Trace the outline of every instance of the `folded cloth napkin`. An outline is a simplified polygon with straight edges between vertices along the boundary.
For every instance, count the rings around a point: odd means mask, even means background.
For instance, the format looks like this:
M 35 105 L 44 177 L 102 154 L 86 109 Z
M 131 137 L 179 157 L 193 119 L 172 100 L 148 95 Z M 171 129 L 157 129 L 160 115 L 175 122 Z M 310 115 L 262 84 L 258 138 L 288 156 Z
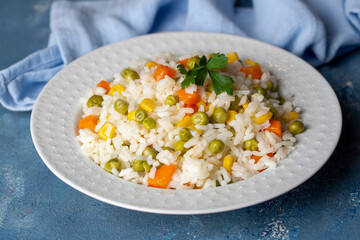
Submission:
M 360 0 L 266 0 L 252 0 L 252 7 L 242 7 L 242 1 L 230 0 L 190 0 L 186 1 L 168 0 L 120 0 L 114 1 L 69 2 L 65 1 L 54 2 L 51 7 L 50 22 L 51 34 L 49 40 L 49 47 L 34 53 L 21 61 L 0 72 L 0 103 L 9 110 L 20 111 L 31 110 L 38 94 L 51 77 L 73 60 L 99 47 L 110 43 L 153 32 L 180 31 L 197 31 L 227 33 L 255 38 L 283 48 L 303 58 L 311 64 L 315 66 L 325 63 L 342 54 L 360 46 Z

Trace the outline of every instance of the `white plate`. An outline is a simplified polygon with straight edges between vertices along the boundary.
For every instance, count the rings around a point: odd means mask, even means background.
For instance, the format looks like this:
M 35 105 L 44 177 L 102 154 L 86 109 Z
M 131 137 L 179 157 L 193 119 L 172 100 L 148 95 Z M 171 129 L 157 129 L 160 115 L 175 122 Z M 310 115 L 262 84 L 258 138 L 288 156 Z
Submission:
M 251 39 L 230 35 L 211 33 L 167 33 L 142 36 L 102 47 L 74 61 L 57 74 L 43 89 L 34 107 L 31 118 L 31 131 L 34 144 L 40 156 L 51 171 L 62 180 L 79 191 L 102 201 L 121 207 L 148 212 L 172 214 L 198 214 L 219 212 L 241 208 L 265 201 L 287 192 L 302 183 L 319 170 L 331 155 L 339 139 L 342 123 L 341 110 L 335 94 L 326 80 L 311 66 L 299 58 L 279 48 Z M 302 109 L 301 117 L 306 126 L 306 131 L 299 135 L 295 150 L 285 159 L 280 162 L 277 168 L 269 169 L 255 176 L 243 181 L 218 188 L 197 190 L 167 190 L 148 187 L 128 182 L 107 173 L 82 153 L 75 138 L 75 130 L 79 117 L 79 98 L 84 95 L 87 88 L 95 85 L 102 76 L 108 79 L 137 59 L 152 59 L 159 53 L 171 52 L 179 56 L 189 53 L 231 52 L 236 51 L 241 59 L 250 58 L 271 70 L 280 80 L 280 92 L 295 94 L 294 104 Z

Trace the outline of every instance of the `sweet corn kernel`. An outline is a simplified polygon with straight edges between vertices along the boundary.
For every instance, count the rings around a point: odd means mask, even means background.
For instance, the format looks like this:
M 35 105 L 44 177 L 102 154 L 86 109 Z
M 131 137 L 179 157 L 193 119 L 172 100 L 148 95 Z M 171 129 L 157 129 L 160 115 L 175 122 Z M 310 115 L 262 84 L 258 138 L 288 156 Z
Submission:
M 248 106 L 250 102 L 248 99 L 245 104 L 242 105 L 243 109 L 245 110 Z
M 184 118 L 177 123 L 176 127 L 187 127 L 192 125 L 191 116 L 185 116 Z
M 199 106 L 204 106 L 204 109 L 206 109 L 206 105 L 207 106 L 205 102 L 203 100 L 199 100 L 201 101 L 197 102 L 196 106 L 199 108 L 201 107 Z
M 250 60 L 251 59 L 246 59 L 245 62 L 246 65 L 252 65 L 253 66 L 258 65 L 258 63 Z
M 228 65 L 230 63 L 232 63 L 239 60 L 239 58 L 236 52 L 231 52 L 226 55 L 228 59 L 227 61 Z
M 114 96 L 114 93 L 117 92 L 118 92 L 120 95 L 123 90 L 124 92 L 126 88 L 121 84 L 117 84 L 113 86 L 112 86 L 109 92 L 110 95 Z
M 133 112 L 129 112 L 127 116 L 128 120 L 132 121 L 136 121 L 135 114 L 136 111 L 131 111 Z
M 296 112 L 290 112 L 286 113 L 282 115 L 282 119 L 283 119 L 285 123 L 288 123 L 292 121 L 292 120 L 299 119 L 299 114 Z
M 146 111 L 148 112 L 152 112 L 156 107 L 156 105 L 151 99 L 147 98 L 145 98 L 145 100 L 144 98 L 140 104 L 141 108 L 142 108 Z
M 158 64 L 155 62 L 150 61 L 145 65 L 150 69 L 157 66 Z
M 208 103 L 205 110 L 206 110 L 206 113 L 210 116 L 212 116 L 215 110 L 215 107 L 210 105 L 212 104 L 210 103 Z
M 235 159 L 229 154 L 225 156 L 223 162 L 223 166 L 231 175 L 232 171 L 232 167 L 234 163 Z
M 270 112 L 269 112 L 265 114 L 259 117 L 258 117 L 255 119 L 256 123 L 260 124 L 264 123 L 272 118 L 273 114 Z
M 233 110 L 229 110 L 228 113 L 228 118 L 226 122 L 228 125 L 231 121 L 236 120 L 235 116 L 237 113 L 237 112 Z
M 107 140 L 109 138 L 113 138 L 114 136 L 116 127 L 111 124 L 112 123 L 107 122 L 106 121 L 100 129 L 99 128 L 98 134 L 103 140 Z

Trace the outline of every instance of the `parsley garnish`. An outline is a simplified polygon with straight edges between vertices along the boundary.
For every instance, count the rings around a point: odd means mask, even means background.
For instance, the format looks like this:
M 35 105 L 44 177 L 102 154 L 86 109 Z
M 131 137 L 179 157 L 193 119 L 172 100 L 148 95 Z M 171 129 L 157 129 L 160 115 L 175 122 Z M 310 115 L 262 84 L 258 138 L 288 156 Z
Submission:
M 185 67 L 180 64 L 176 66 L 181 74 L 185 75 L 185 78 L 181 84 L 182 89 L 184 89 L 190 85 L 190 83 L 195 84 L 198 86 L 203 86 L 205 80 L 208 74 L 211 78 L 215 93 L 218 94 L 222 92 L 226 92 L 231 95 L 233 94 L 233 85 L 234 81 L 231 77 L 225 76 L 213 70 L 213 69 L 217 69 L 225 67 L 228 59 L 224 54 L 218 53 L 208 61 L 205 56 L 201 57 L 199 64 L 195 64 L 195 66 L 192 70 L 186 71 Z

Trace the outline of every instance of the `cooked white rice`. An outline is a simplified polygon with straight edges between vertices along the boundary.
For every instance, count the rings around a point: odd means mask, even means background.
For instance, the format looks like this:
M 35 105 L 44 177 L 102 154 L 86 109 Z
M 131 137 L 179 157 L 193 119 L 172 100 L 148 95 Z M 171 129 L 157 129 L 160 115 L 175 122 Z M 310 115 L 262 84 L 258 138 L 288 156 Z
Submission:
M 105 140 L 101 139 L 98 134 L 86 129 L 80 129 L 77 138 L 84 153 L 103 169 L 109 159 L 117 158 L 121 163 L 121 169 L 112 168 L 111 173 L 126 180 L 147 186 L 149 178 L 153 178 L 159 166 L 163 164 L 177 164 L 177 169 L 167 188 L 178 189 L 210 188 L 240 181 L 248 178 L 268 168 L 273 168 L 293 150 L 296 139 L 289 131 L 285 130 L 287 125 L 282 122 L 282 138 L 265 129 L 270 125 L 269 121 L 259 124 L 254 122 L 253 118 L 262 116 L 269 112 L 269 104 L 276 108 L 277 116 L 293 111 L 300 112 L 300 108 L 293 106 L 291 99 L 287 99 L 284 104 L 280 105 L 277 99 L 279 93 L 268 91 L 268 99 L 260 94 L 253 88 L 253 83 L 266 89 L 269 79 L 278 88 L 278 81 L 274 75 L 266 69 L 262 67 L 263 74 L 261 79 L 253 79 L 238 70 L 243 67 L 242 61 L 236 61 L 227 65 L 220 73 L 232 77 L 234 81 L 234 97 L 224 93 L 217 95 L 213 91 L 207 98 L 205 88 L 211 82 L 208 75 L 203 88 L 191 84 L 185 91 L 189 93 L 197 91 L 208 107 L 201 106 L 199 111 L 204 111 L 210 116 L 215 108 L 222 107 L 227 111 L 237 95 L 240 99 L 239 105 L 243 105 L 250 100 L 247 108 L 238 112 L 234 120 L 228 124 L 220 123 L 194 126 L 203 133 L 191 130 L 192 138 L 184 146 L 189 149 L 180 157 L 180 151 L 176 152 L 162 149 L 165 147 L 173 148 L 174 143 L 179 140 L 179 128 L 175 125 L 187 114 L 193 113 L 193 108 L 184 108 L 184 104 L 181 100 L 174 106 L 163 105 L 166 98 L 170 94 L 175 95 L 181 86 L 184 77 L 178 72 L 174 78 L 181 77 L 177 82 L 168 76 L 157 82 L 153 78 L 154 67 L 150 69 L 146 66 L 134 68 L 141 78 L 128 83 L 122 78 L 120 73 L 115 73 L 113 79 L 109 81 L 111 87 L 117 84 L 122 84 L 127 89 L 120 94 L 115 92 L 114 96 L 109 95 L 104 88 L 96 87 L 88 89 L 85 96 L 81 100 L 83 111 L 83 118 L 89 115 L 94 115 L 99 119 L 94 131 L 98 132 L 106 121 L 116 127 L 114 136 Z M 148 130 L 136 121 L 130 121 L 127 116 L 119 113 L 113 107 L 115 100 L 122 99 L 129 103 L 128 112 L 135 111 L 145 97 L 152 99 L 156 105 L 155 111 L 147 114 L 156 120 L 157 125 L 156 129 Z M 178 60 L 187 58 L 192 55 L 177 57 L 168 54 L 154 58 L 157 63 L 176 69 Z M 217 138 L 225 143 L 225 148 L 221 153 L 214 155 L 209 150 L 209 142 Z M 135 160 L 146 161 L 152 168 L 147 172 L 137 172 L 133 169 L 132 165 Z M 103 97 L 102 107 L 87 107 L 87 100 L 94 95 L 99 95 Z M 258 151 L 244 150 L 244 141 L 255 138 L 258 142 Z M 142 156 L 142 152 L 147 146 L 151 146 L 160 153 L 155 158 Z M 226 155 L 230 155 L 235 159 L 230 172 L 223 167 L 223 160 Z M 256 162 L 251 156 L 264 156 Z

